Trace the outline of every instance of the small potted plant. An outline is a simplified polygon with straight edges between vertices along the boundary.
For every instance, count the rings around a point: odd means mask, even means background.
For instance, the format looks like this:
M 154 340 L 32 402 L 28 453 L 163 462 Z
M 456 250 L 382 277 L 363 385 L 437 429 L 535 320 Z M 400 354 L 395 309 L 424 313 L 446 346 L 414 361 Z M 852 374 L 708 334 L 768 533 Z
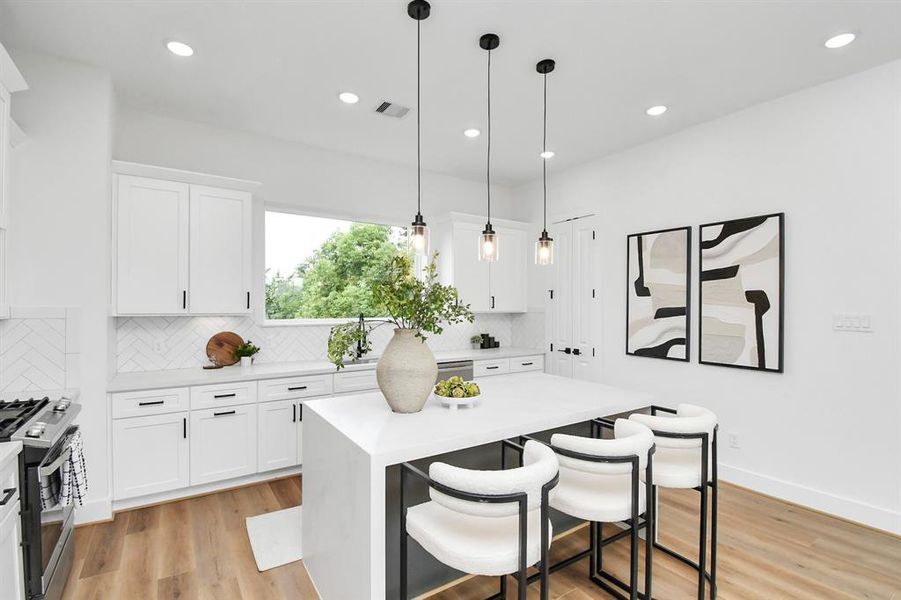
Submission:
M 481 348 L 482 339 L 482 335 L 473 335 L 470 340 L 472 347 L 472 349 L 477 350 Z
M 252 365 L 254 356 L 260 351 L 259 347 L 253 344 L 251 340 L 247 340 L 245 343 L 241 344 L 235 348 L 234 353 L 235 358 L 240 360 L 240 365 L 243 367 L 248 367 Z

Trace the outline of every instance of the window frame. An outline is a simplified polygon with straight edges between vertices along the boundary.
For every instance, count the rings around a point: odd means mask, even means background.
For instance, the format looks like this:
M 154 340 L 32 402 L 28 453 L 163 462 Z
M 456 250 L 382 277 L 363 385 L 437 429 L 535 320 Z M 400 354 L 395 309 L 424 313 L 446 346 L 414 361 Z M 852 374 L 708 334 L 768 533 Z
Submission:
M 311 208 L 267 202 L 263 204 L 262 221 L 261 229 L 262 233 L 262 275 L 261 280 L 262 288 L 261 317 L 259 325 L 265 328 L 278 327 L 303 327 L 318 326 L 329 327 L 358 321 L 358 317 L 333 318 L 329 317 L 321 318 L 271 319 L 267 316 L 265 301 L 266 277 L 266 228 L 265 221 L 267 212 L 276 212 L 305 217 L 339 220 L 361 224 L 385 225 L 409 230 L 409 226 L 386 222 L 380 222 L 379 217 L 359 216 L 351 216 L 337 212 L 329 212 Z M 365 318 L 371 320 L 388 318 L 374 316 Z

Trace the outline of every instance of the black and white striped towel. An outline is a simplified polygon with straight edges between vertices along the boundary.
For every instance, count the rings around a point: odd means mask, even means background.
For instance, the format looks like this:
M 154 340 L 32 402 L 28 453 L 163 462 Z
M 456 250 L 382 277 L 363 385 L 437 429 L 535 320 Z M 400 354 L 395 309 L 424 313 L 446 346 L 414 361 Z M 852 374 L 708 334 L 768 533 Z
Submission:
M 83 506 L 88 487 L 86 468 L 83 450 L 84 444 L 80 431 L 76 431 L 70 438 L 70 446 L 71 452 L 69 458 L 63 465 L 61 471 L 61 483 L 58 503 L 62 506 L 68 506 L 76 500 L 79 506 Z

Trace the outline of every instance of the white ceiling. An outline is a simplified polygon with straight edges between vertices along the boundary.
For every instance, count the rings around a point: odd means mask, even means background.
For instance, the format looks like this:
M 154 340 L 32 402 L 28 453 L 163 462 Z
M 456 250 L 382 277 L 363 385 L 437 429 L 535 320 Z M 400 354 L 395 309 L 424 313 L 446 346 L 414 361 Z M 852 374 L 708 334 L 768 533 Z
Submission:
M 656 138 L 762 101 L 901 57 L 901 2 L 893 1 L 595 1 L 487 1 L 433 0 L 432 15 L 423 25 L 423 167 L 478 180 L 485 176 L 485 53 L 476 46 L 479 35 L 492 30 L 501 36 L 501 46 L 493 55 L 493 180 L 511 185 L 533 179 L 540 173 L 541 79 L 534 69 L 537 59 L 554 57 L 558 68 L 549 78 L 549 146 L 557 152 L 548 169 L 559 169 Z M 7 1 L 0 3 L 0 38 L 8 46 L 66 57 L 110 70 L 121 103 L 141 110 L 294 140 L 317 146 L 415 165 L 415 111 L 400 121 L 374 114 L 374 108 L 384 99 L 415 106 L 415 22 L 406 16 L 406 1 L 295 1 L 191 2 Z M 823 40 L 844 30 L 858 33 L 858 41 L 840 50 L 825 50 Z M 173 56 L 163 46 L 170 38 L 188 42 L 197 53 L 186 59 Z M 362 100 L 353 107 L 336 100 L 339 90 L 354 90 Z M 659 119 L 645 116 L 646 107 L 667 104 L 671 109 Z M 484 135 L 472 141 L 461 134 L 466 127 L 482 128 Z

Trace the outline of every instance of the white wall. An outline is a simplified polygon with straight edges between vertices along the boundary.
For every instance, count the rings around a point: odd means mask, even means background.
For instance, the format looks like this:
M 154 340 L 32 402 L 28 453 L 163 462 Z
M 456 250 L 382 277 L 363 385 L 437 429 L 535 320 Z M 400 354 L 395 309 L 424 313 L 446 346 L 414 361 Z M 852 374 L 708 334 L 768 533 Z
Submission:
M 901 155 L 900 141 L 901 62 L 896 62 L 778 99 L 561 173 L 549 172 L 549 204 L 555 218 L 594 213 L 600 215 L 602 311 L 602 378 L 609 383 L 653 390 L 663 403 L 696 402 L 717 411 L 721 421 L 723 479 L 895 532 L 901 532 L 901 410 L 899 326 Z M 785 374 L 769 374 L 697 364 L 697 226 L 693 234 L 692 364 L 625 356 L 625 237 L 631 233 L 781 211 L 786 213 Z M 869 334 L 832 332 L 832 314 L 840 311 L 872 314 L 875 332 Z M 540 188 L 533 184 L 514 191 L 523 201 L 522 217 L 538 223 Z M 532 268 L 532 306 L 542 306 L 546 271 Z M 740 449 L 729 448 L 729 434 L 739 434 Z
M 108 316 L 110 241 L 109 167 L 113 113 L 112 82 L 107 74 L 89 67 L 12 50 L 11 55 L 31 88 L 14 96 L 13 116 L 27 134 L 27 140 L 12 152 L 9 252 L 10 303 L 15 307 L 74 307 L 80 323 L 71 330 L 78 331 L 79 365 L 69 365 L 67 370 L 79 369 L 82 408 L 81 418 L 90 477 L 86 508 L 79 512 L 79 520 L 91 520 L 109 513 L 106 381 L 108 377 L 108 347 L 111 322 Z

